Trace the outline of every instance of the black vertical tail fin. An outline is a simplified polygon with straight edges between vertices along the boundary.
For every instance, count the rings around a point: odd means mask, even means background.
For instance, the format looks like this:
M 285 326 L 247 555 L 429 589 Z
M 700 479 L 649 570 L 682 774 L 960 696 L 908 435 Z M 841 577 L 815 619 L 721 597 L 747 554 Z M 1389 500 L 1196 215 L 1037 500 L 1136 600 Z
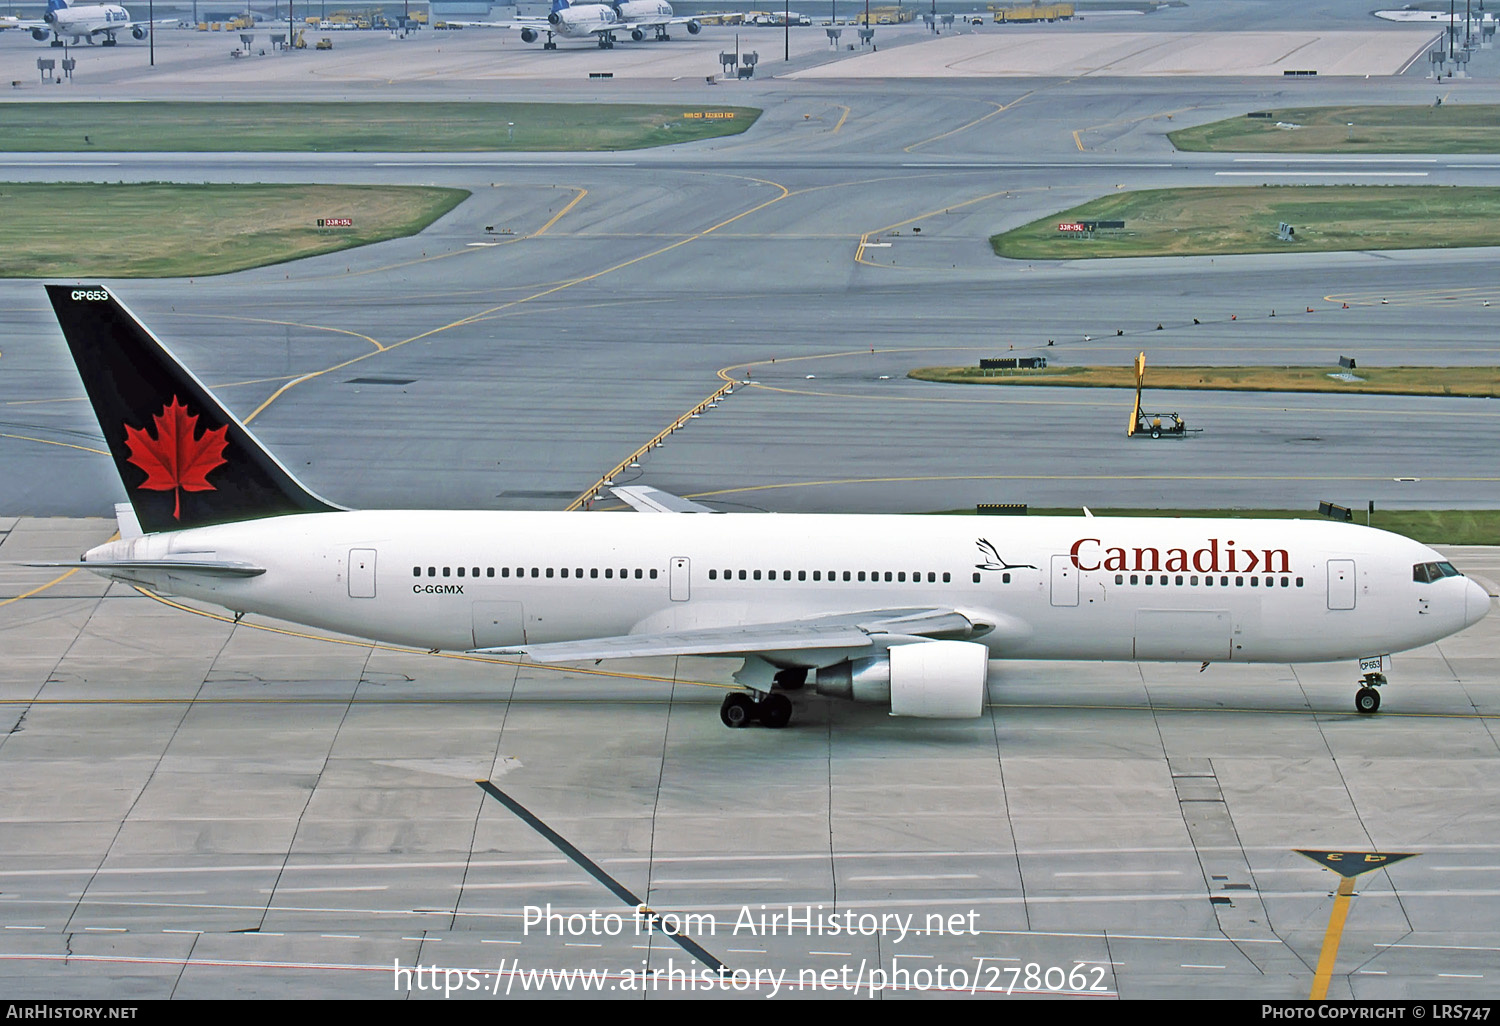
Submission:
M 45 286 L 129 498 L 145 532 L 169 531 L 294 513 L 325 512 L 340 509 L 307 490 L 120 301 L 102 286 Z

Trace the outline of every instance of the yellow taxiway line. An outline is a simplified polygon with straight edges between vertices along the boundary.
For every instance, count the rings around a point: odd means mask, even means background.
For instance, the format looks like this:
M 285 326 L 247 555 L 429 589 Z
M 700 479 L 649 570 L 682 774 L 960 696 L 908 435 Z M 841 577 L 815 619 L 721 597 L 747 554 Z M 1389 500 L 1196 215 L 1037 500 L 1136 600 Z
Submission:
M 1354 890 L 1355 877 L 1341 877 L 1315 975 L 1310 1000 L 1322 1000 L 1326 998 L 1338 950 Z
M 917 148 L 962 132 L 1014 107 L 1028 97 L 1034 94 L 1035 90 L 1029 90 L 1021 96 L 1007 104 L 996 104 L 992 101 L 984 101 L 993 105 L 996 109 L 980 117 L 941 134 L 919 141 L 903 148 L 903 152 L 910 153 Z

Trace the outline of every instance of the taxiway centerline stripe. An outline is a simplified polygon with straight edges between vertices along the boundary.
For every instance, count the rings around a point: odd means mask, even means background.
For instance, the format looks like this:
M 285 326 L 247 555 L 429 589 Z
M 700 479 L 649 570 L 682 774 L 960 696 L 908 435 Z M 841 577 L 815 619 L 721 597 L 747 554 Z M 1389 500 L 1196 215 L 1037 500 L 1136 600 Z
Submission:
M 577 195 L 542 226 L 536 232 L 532 233 L 532 237 L 538 237 L 543 235 L 589 194 L 587 189 L 580 187 L 577 190 Z
M 911 152 L 917 148 L 962 132 L 991 118 L 1011 108 L 1033 94 L 1036 90 L 1029 90 L 1008 104 L 994 104 L 994 101 L 983 101 L 994 105 L 996 109 L 980 117 L 941 134 L 916 142 L 903 148 L 903 152 Z
M 0 602 L 0 607 L 26 599 L 50 588 L 76 573 L 79 568 L 74 568 L 46 583 L 29 591 L 4 600 Z M 30 700 L 21 700 L 17 699 L 15 704 L 25 704 Z
M 90 447 L 28 436 L 5 433 L 0 433 L 0 437 L 72 448 L 87 452 L 108 456 L 108 452 Z
M 214 319 L 234 322 L 268 324 L 286 327 L 293 326 L 306 329 L 347 335 L 364 340 L 374 346 L 377 351 L 387 348 L 370 336 L 347 329 L 294 321 L 234 315 L 194 314 L 204 319 Z M 268 380 L 281 380 L 276 377 Z
M 543 298 L 663 254 L 694 241 L 783 199 L 791 194 L 789 189 L 777 183 L 751 176 L 733 176 L 781 189 L 781 194 L 725 219 L 689 237 L 587 275 L 565 281 L 555 286 L 469 315 L 393 343 L 378 352 L 364 354 L 295 378 L 278 389 L 241 421 L 247 425 L 285 393 L 299 384 L 350 366 L 376 355 L 455 328 L 475 323 L 500 311 Z
M 1314 979 L 1310 1000 L 1325 1000 L 1354 889 L 1355 877 L 1342 877 L 1339 884 Z

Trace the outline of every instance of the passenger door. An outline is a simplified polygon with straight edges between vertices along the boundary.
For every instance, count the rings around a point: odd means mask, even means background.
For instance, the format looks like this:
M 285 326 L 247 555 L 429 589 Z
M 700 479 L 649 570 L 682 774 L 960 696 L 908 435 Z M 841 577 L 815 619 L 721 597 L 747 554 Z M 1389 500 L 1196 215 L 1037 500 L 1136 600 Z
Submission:
M 1051 605 L 1056 606 L 1077 606 L 1079 599 L 1078 568 L 1073 564 L 1071 556 L 1059 554 L 1052 557 L 1051 572 Z
M 690 560 L 686 557 L 675 557 L 671 559 L 669 572 L 670 582 L 670 600 L 675 601 L 687 601 L 690 597 Z
M 376 594 L 376 549 L 350 549 L 348 564 L 348 593 L 350 598 L 374 598 Z
M 1356 586 L 1355 563 L 1352 559 L 1328 560 L 1328 609 L 1333 610 L 1353 610 L 1356 605 Z

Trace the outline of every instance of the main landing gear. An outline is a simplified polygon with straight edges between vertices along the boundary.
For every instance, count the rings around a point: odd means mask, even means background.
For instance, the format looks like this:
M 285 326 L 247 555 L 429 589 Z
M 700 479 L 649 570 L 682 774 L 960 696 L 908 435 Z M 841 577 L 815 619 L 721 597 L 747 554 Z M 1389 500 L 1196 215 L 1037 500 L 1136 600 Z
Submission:
M 1387 678 L 1383 673 L 1371 672 L 1363 675 L 1361 679 L 1361 685 L 1356 693 L 1355 702 L 1356 711 L 1362 714 L 1372 714 L 1378 711 L 1380 704 L 1380 693 L 1375 689 L 1387 683 Z
M 757 720 L 765 727 L 779 729 L 788 726 L 792 713 L 792 703 L 785 695 L 773 692 L 764 695 L 757 700 L 744 692 L 731 692 L 723 701 L 720 712 L 722 723 L 731 728 L 746 727 Z

